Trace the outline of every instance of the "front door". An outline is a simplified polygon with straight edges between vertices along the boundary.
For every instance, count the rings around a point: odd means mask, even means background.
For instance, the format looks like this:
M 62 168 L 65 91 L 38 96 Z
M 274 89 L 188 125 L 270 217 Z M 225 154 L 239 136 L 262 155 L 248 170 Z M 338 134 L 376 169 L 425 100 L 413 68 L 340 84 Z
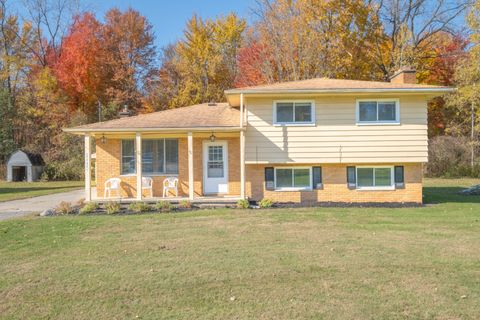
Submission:
M 204 157 L 203 163 L 204 181 L 203 185 L 205 194 L 221 194 L 228 193 L 228 158 L 227 141 L 219 141 L 217 142 L 204 142 L 203 159 Z

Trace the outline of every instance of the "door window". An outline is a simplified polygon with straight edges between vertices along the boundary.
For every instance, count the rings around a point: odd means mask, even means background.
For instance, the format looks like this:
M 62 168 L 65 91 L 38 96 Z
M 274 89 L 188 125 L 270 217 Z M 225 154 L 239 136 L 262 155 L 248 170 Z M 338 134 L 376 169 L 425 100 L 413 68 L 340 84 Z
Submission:
M 224 176 L 224 167 L 223 146 L 219 145 L 217 146 L 209 146 L 208 149 L 208 157 L 207 174 L 208 178 L 223 178 Z

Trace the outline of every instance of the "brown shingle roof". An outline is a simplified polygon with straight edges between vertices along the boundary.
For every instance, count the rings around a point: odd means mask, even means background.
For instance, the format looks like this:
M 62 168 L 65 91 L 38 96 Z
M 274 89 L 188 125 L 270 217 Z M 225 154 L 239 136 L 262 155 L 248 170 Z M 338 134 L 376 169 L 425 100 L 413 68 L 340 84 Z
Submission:
M 284 82 L 271 84 L 262 85 L 226 90 L 226 94 L 230 94 L 242 92 L 263 92 L 268 91 L 275 92 L 287 90 L 332 90 L 379 89 L 444 89 L 448 90 L 450 88 L 430 85 L 392 83 L 388 82 L 370 81 L 351 80 L 323 78 L 314 78 L 305 80 Z
M 239 128 L 240 114 L 239 110 L 231 107 L 226 103 L 218 103 L 211 105 L 205 103 L 181 108 L 167 110 L 146 114 L 112 120 L 103 122 L 94 123 L 67 129 L 64 131 L 72 132 L 114 130 L 118 129 L 124 131 L 131 129 L 155 129 L 170 128 L 174 129 L 191 128 Z

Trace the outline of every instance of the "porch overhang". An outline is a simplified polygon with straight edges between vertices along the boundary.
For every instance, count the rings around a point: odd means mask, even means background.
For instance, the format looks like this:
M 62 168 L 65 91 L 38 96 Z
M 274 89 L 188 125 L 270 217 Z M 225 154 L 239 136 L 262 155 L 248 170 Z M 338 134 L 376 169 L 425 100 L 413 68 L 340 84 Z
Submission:
M 105 128 L 101 129 L 71 128 L 63 128 L 62 130 L 67 133 L 76 134 L 74 135 L 99 134 L 107 133 L 112 134 L 136 134 L 137 132 L 146 134 L 153 133 L 182 133 L 186 134 L 189 132 L 205 133 L 214 132 L 236 132 L 245 131 L 245 127 L 236 126 L 238 127 L 197 127 L 187 128 L 183 127 L 169 128 Z

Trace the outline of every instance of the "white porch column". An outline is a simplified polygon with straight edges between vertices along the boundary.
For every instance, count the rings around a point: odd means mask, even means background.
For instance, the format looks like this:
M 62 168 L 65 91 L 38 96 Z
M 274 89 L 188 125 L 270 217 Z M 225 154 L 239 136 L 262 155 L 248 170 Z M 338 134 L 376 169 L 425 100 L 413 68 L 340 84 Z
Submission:
M 188 171 L 189 191 L 189 199 L 192 200 L 194 199 L 194 183 L 193 162 L 193 134 L 192 132 L 188 132 Z
M 240 194 L 241 198 L 244 199 L 245 197 L 245 146 L 245 133 L 242 129 L 242 131 L 240 131 L 240 177 L 241 177 Z
M 141 146 L 142 144 L 141 133 L 137 132 L 136 135 L 135 145 L 136 155 L 136 188 L 137 190 L 136 195 L 136 199 L 138 200 L 142 200 L 142 151 Z
M 87 202 L 91 201 L 91 137 L 88 133 L 84 135 L 85 155 L 85 199 Z
M 244 99 L 243 92 L 240 96 L 240 104 L 241 118 L 240 125 L 241 129 L 240 134 L 240 179 L 241 177 L 240 186 L 240 196 L 243 200 L 245 197 L 245 132 L 243 131 L 244 123 Z

